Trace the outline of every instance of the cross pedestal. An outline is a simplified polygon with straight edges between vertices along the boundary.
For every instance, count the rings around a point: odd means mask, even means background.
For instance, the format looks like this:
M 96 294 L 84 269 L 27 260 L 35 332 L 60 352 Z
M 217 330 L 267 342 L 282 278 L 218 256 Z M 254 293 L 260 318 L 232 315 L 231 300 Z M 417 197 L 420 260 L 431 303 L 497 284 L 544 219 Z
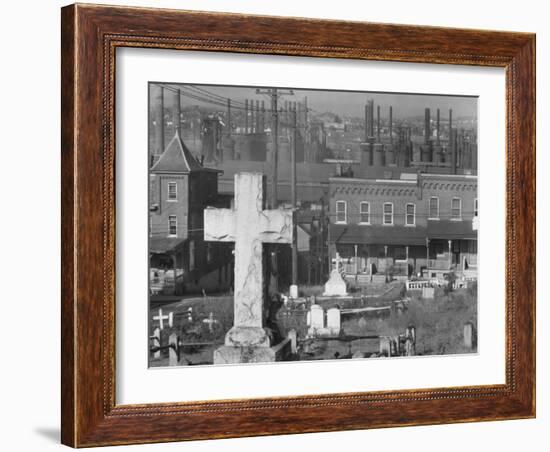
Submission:
M 264 210 L 264 176 L 260 173 L 240 173 L 235 176 L 235 199 L 234 208 L 230 209 L 207 208 L 204 212 L 204 241 L 235 242 L 234 317 L 234 325 L 226 334 L 225 345 L 214 352 L 214 363 L 262 362 L 276 360 L 270 348 L 270 339 L 264 328 L 264 276 L 263 243 L 290 244 L 292 239 L 292 210 L 286 209 Z

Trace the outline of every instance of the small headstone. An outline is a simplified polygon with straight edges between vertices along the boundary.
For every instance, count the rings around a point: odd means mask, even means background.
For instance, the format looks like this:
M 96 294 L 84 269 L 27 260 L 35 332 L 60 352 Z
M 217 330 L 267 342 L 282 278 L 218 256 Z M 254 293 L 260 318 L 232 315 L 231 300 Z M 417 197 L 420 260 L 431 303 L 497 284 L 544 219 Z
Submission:
M 158 321 L 159 323 L 160 330 L 164 330 L 164 320 L 168 320 L 168 324 L 170 328 L 173 326 L 173 312 L 171 312 L 167 315 L 163 315 L 163 313 L 162 309 L 159 309 L 158 314 L 157 316 L 153 316 L 153 321 Z
M 381 338 L 380 336 L 379 352 L 381 356 L 385 356 L 390 357 L 392 356 L 391 352 L 392 352 L 391 342 L 391 338 L 386 336 L 382 336 Z
M 290 285 L 290 287 L 289 294 L 291 299 L 297 299 L 299 295 L 298 288 L 298 286 L 296 285 Z
M 296 354 L 297 352 L 297 335 L 296 330 L 292 329 L 289 331 L 288 332 L 287 336 L 290 340 L 291 344 L 291 352 L 292 354 Z
M 422 297 L 428 299 L 433 299 L 435 290 L 433 287 L 423 287 L 422 290 Z
M 390 338 L 390 356 L 399 356 L 400 354 L 399 340 L 399 336 L 395 336 L 395 337 Z
M 474 340 L 475 342 L 474 333 L 474 327 L 472 323 L 468 322 L 464 324 L 464 330 L 463 334 L 464 338 L 464 345 L 468 350 L 472 350 L 474 347 Z
M 341 315 L 339 307 L 332 307 L 327 312 L 327 328 L 330 335 L 339 335 L 341 328 Z
M 338 270 L 335 269 L 331 271 L 329 280 L 325 283 L 325 287 L 324 296 L 347 296 L 347 291 L 346 284 Z
M 324 313 L 323 308 L 319 305 L 312 305 L 310 309 L 311 317 L 310 322 L 311 320 L 311 326 L 315 328 L 324 328 Z
M 176 333 L 172 333 L 169 337 L 169 366 L 176 366 L 178 365 L 179 357 L 178 348 L 179 346 L 178 341 L 178 337 Z
M 153 347 L 155 347 L 159 348 L 158 350 L 157 350 L 153 353 L 153 357 L 156 359 L 160 358 L 160 347 L 161 343 L 160 342 L 160 327 L 159 329 L 158 327 L 154 329 L 153 336 Z
M 363 352 L 359 350 L 358 350 L 352 355 L 352 359 L 365 358 L 366 356 L 367 355 Z

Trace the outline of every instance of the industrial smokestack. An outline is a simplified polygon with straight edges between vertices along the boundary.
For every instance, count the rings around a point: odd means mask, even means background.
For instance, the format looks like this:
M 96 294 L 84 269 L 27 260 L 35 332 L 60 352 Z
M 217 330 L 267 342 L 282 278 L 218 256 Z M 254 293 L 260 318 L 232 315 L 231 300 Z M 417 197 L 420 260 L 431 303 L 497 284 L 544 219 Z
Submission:
M 157 156 L 163 153 L 165 147 L 164 128 L 164 87 L 160 86 L 156 96 L 157 98 L 158 107 L 156 111 L 155 120 L 155 149 L 154 151 Z
M 364 141 L 366 142 L 368 141 L 369 123 L 369 110 L 368 101 L 366 105 L 365 103 L 364 112 L 364 127 L 365 125 Z
M 258 100 L 256 100 L 256 133 L 258 133 L 261 131 L 260 128 L 260 101 Z
M 430 108 L 425 108 L 425 122 L 424 133 L 425 143 L 428 144 L 430 140 L 431 130 L 431 126 L 430 121 L 431 119 Z
M 439 146 L 440 140 L 440 110 L 438 107 L 437 112 L 436 129 L 437 143 Z
M 181 91 L 178 89 L 176 92 L 176 96 L 174 108 L 175 113 L 174 114 L 174 126 L 175 130 L 178 135 L 181 135 Z
M 181 134 L 181 93 L 179 89 L 178 89 L 175 94 L 174 107 L 174 119 L 173 117 L 174 125 L 174 129 L 175 133 Z
M 377 108 L 377 142 L 380 142 L 380 131 L 381 133 L 380 126 L 380 105 L 378 105 Z
M 244 128 L 245 130 L 245 134 L 249 133 L 248 132 L 248 99 L 245 99 L 245 114 L 244 112 L 245 120 L 245 124 Z
M 261 102 L 261 132 L 263 133 L 265 130 L 265 103 L 263 99 Z
M 369 132 L 369 136 L 374 137 L 374 101 L 372 98 L 369 102 L 369 104 L 370 116 L 369 114 L 370 119 Z
M 391 105 L 390 104 L 389 111 L 389 131 L 390 143 L 393 144 L 393 110 Z
M 450 146 L 451 144 L 451 170 L 452 174 L 456 174 L 457 172 L 457 140 L 458 138 L 456 129 L 451 129 Z

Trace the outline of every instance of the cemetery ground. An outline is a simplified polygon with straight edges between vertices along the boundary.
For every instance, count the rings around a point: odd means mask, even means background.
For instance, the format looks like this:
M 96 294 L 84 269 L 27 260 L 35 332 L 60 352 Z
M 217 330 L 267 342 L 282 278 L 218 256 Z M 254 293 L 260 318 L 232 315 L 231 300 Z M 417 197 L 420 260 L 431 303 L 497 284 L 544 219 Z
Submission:
M 469 287 L 449 291 L 445 288 L 435 288 L 434 299 L 422 298 L 422 291 L 405 291 L 404 283 L 392 282 L 368 291 L 353 293 L 346 297 L 327 297 L 317 296 L 315 300 L 324 310 L 337 306 L 341 309 L 358 311 L 342 316 L 342 336 L 395 336 L 401 334 L 412 324 L 416 329 L 416 355 L 445 355 L 477 352 L 476 344 L 472 349 L 465 348 L 463 340 L 464 326 L 468 321 L 477 326 L 477 288 L 475 284 Z M 164 318 L 172 312 L 172 327 L 164 320 L 160 343 L 168 345 L 169 334 L 178 334 L 181 347 L 178 364 L 183 366 L 213 364 L 213 352 L 223 344 L 226 332 L 233 326 L 233 294 L 213 296 L 201 296 L 181 299 L 175 302 L 164 300 L 164 304 L 151 304 L 149 319 L 149 332 L 151 337 L 155 328 L 159 327 L 159 305 Z M 274 337 L 285 337 L 292 328 L 297 331 L 298 351 L 287 360 L 315 360 L 378 356 L 379 342 L 371 338 L 348 341 L 342 338 L 307 339 L 307 314 L 311 305 L 310 296 L 278 303 L 271 317 L 270 327 L 277 330 Z M 168 350 L 164 349 L 157 354 L 149 353 L 151 367 L 169 366 Z M 405 310 L 390 309 L 374 312 L 362 312 L 360 308 L 393 306 L 392 302 L 404 298 L 408 300 Z M 301 294 L 318 294 L 317 287 L 303 287 Z

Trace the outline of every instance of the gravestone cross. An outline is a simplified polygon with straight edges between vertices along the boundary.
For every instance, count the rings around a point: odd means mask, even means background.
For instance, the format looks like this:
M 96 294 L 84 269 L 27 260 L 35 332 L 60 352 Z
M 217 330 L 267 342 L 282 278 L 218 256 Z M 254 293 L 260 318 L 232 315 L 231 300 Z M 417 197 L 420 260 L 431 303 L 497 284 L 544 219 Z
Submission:
M 270 347 L 269 338 L 264 329 L 264 313 L 263 298 L 264 292 L 263 243 L 290 244 L 292 239 L 292 209 L 284 209 L 264 210 L 265 179 L 262 173 L 240 173 L 235 175 L 235 200 L 233 209 L 206 208 L 204 212 L 204 241 L 235 242 L 234 313 L 234 325 L 225 336 L 225 345 L 236 347 Z
M 158 314 L 157 316 L 153 316 L 153 321 L 159 321 L 160 330 L 164 330 L 164 320 L 168 320 L 169 327 L 173 327 L 173 313 L 171 312 L 167 315 L 163 315 L 163 313 L 162 309 L 159 309 Z

